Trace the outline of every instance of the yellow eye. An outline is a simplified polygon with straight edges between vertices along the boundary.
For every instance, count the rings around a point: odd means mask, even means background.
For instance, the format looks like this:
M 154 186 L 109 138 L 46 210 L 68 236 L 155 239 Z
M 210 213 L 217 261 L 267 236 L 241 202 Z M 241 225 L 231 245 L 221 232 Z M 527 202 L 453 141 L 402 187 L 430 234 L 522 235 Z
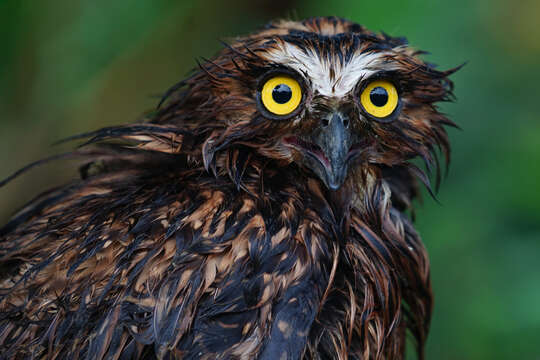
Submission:
M 286 115 L 292 113 L 299 105 L 302 99 L 302 91 L 298 82 L 290 77 L 282 75 L 268 79 L 265 83 L 261 92 L 261 101 L 266 109 L 273 114 L 278 115 Z
M 399 97 L 398 96 L 397 90 L 391 82 L 383 80 L 377 80 L 368 84 L 362 92 L 360 97 L 361 103 L 366 112 L 375 117 L 379 118 L 383 118 L 391 115 L 396 108 L 398 104 Z

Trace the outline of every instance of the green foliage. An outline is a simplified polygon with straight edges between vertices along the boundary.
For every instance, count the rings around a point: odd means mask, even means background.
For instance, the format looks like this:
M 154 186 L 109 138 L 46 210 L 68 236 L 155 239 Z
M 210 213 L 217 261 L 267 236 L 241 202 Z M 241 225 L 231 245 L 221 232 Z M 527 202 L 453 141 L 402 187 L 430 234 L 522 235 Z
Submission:
M 180 79 L 195 65 L 194 57 L 212 55 L 220 46 L 218 40 L 250 31 L 276 16 L 339 15 L 393 35 L 406 35 L 412 45 L 433 53 L 425 58 L 447 69 L 468 61 L 466 66 L 454 76 L 457 103 L 441 105 L 464 131 L 450 130 L 454 149 L 452 166 L 439 194 L 440 206 L 427 196 L 417 215 L 417 224 L 431 256 L 436 305 L 427 352 L 431 359 L 477 359 L 538 358 L 540 354 L 536 341 L 540 330 L 540 190 L 540 133 L 537 85 L 540 81 L 540 73 L 535 65 L 540 54 L 540 32 L 535 14 L 540 13 L 540 3 L 533 0 L 519 2 L 478 0 L 435 1 L 427 0 L 371 2 L 337 0 L 253 1 L 181 1 L 163 0 L 69 1 L 0 0 L 0 171 L 2 178 L 28 162 L 65 149 L 47 146 L 62 137 L 103 126 L 132 121 L 156 104 L 155 96 Z M 0 190 L 0 220 L 5 221 L 13 210 L 50 185 L 69 179 L 68 164 L 58 164 L 38 170 Z

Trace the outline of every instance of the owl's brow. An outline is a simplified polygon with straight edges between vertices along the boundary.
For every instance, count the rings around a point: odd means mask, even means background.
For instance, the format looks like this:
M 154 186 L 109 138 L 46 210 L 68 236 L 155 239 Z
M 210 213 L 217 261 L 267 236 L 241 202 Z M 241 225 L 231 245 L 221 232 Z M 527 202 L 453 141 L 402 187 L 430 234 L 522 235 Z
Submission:
M 293 43 L 283 42 L 263 54 L 268 61 L 286 66 L 299 73 L 308 75 L 308 79 L 313 85 L 315 91 L 328 96 L 344 96 L 354 89 L 360 78 L 367 77 L 382 70 L 390 71 L 397 70 L 399 65 L 394 62 L 386 61 L 391 53 L 386 51 L 378 52 L 363 52 L 358 50 L 350 56 L 350 60 L 339 51 L 332 51 L 333 47 L 319 49 L 333 54 L 322 56 L 317 55 L 316 46 L 309 48 L 300 48 Z

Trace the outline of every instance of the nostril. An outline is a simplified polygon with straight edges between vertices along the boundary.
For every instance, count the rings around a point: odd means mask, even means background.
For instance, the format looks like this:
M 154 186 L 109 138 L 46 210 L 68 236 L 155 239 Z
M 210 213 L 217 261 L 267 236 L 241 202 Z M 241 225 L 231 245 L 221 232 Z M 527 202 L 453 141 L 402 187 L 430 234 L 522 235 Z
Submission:
M 322 119 L 322 125 L 323 127 L 327 127 L 329 124 L 329 120 L 325 118 L 326 119 Z
M 349 121 L 348 119 L 344 119 L 343 122 L 343 124 L 347 129 L 349 125 Z

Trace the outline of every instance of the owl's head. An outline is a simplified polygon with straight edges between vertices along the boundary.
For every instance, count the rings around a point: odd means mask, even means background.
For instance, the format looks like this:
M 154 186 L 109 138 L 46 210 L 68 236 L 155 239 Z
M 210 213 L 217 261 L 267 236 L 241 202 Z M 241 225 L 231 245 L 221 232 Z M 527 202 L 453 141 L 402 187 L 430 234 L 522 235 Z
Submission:
M 419 58 L 420 52 L 409 47 L 405 39 L 370 32 L 360 25 L 338 18 L 310 18 L 302 22 L 282 21 L 269 24 L 263 30 L 229 44 L 212 60 L 207 61 L 189 78 L 171 89 L 167 96 L 167 102 L 152 122 L 173 125 L 192 131 L 198 137 L 190 151 L 193 159 L 199 158 L 207 168 L 220 169 L 236 165 L 235 159 L 256 156 L 269 158 L 287 166 L 295 166 L 317 177 L 331 190 L 339 189 L 352 175 L 388 167 L 410 165 L 409 160 L 420 156 L 429 167 L 433 164 L 438 167 L 436 152 L 437 147 L 448 157 L 449 147 L 444 125 L 454 125 L 436 109 L 435 103 L 451 98 L 452 83 L 446 78 L 455 70 L 439 71 Z

